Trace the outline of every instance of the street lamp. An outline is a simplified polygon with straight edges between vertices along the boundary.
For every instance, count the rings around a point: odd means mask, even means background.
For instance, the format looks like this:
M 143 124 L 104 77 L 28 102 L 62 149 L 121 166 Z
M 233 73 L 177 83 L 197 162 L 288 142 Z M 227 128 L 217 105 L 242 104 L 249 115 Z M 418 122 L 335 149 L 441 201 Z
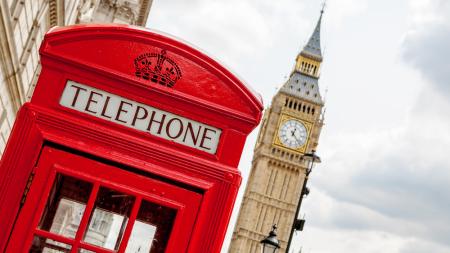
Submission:
M 262 245 L 262 253 L 273 253 L 277 252 L 279 248 L 280 248 L 278 239 L 276 237 L 276 231 L 277 227 L 275 223 L 272 227 L 272 229 L 269 234 L 270 235 L 266 237 L 260 242 Z
M 294 218 L 293 224 L 290 232 L 290 236 L 288 242 L 286 250 L 286 253 L 289 253 L 290 248 L 294 232 L 294 231 L 298 230 L 302 231 L 305 221 L 304 219 L 300 219 L 300 220 L 297 218 L 300 210 L 300 208 L 302 201 L 304 195 L 308 195 L 309 193 L 309 188 L 306 187 L 309 175 L 312 171 L 315 162 L 321 162 L 320 157 L 315 154 L 315 150 L 311 150 L 313 152 L 302 155 L 302 159 L 305 159 L 308 163 L 308 165 L 306 169 L 306 175 L 304 180 L 302 189 L 300 195 L 299 200 Z
M 321 162 L 320 157 L 315 154 L 315 150 L 312 150 L 312 152 L 303 155 L 303 159 L 306 159 L 308 162 L 308 166 L 306 175 L 308 176 L 311 172 L 313 168 L 315 162 Z

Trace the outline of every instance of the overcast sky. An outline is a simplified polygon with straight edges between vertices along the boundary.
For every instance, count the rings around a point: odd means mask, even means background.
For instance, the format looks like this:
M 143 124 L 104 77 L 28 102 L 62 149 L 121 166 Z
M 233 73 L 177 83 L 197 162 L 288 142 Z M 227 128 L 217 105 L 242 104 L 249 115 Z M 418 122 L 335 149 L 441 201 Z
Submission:
M 323 161 L 313 171 L 310 182 L 311 194 L 303 201 L 301 213 L 306 215 L 305 229 L 295 239 L 295 253 L 303 246 L 303 253 L 372 253 L 437 253 L 450 252 L 450 9 L 450 0 L 328 0 L 322 27 L 322 47 L 324 59 L 319 85 L 326 100 L 325 124 L 319 143 L 318 153 Z M 181 38 L 206 52 L 223 63 L 263 96 L 265 107 L 269 106 L 272 97 L 293 68 L 295 58 L 311 34 L 318 18 L 322 0 L 316 0 L 226 0 L 154 0 L 150 15 L 148 26 Z M 247 180 L 258 128 L 249 136 L 239 168 L 244 176 L 244 185 Z M 223 252 L 227 249 L 237 213 L 236 207 Z M 244 188 L 242 184 L 239 199 Z

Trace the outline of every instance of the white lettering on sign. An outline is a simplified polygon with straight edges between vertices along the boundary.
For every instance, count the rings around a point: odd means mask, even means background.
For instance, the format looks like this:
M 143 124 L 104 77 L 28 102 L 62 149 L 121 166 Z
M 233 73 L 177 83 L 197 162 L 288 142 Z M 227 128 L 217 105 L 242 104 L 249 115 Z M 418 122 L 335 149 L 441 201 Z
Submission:
M 171 113 L 140 103 L 82 84 L 77 83 L 69 80 L 66 85 L 60 100 L 60 105 L 91 115 L 138 130 L 146 132 L 153 135 L 213 154 L 217 153 L 216 152 L 221 133 L 220 129 Z

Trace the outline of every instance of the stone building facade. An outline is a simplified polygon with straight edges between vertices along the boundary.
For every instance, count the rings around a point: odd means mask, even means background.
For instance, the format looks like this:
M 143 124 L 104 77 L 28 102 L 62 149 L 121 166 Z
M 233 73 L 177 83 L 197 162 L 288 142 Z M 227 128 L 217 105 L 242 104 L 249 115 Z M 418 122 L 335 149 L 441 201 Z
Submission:
M 261 246 L 260 242 L 269 232 L 274 224 L 278 225 L 277 238 L 279 239 L 281 248 L 279 252 L 285 252 L 290 235 L 300 197 L 304 194 L 303 185 L 307 176 L 307 170 L 308 162 L 304 155 L 316 149 L 323 123 L 323 108 L 324 104 L 319 89 L 318 82 L 322 57 L 320 42 L 320 30 L 323 10 L 313 33 L 303 50 L 298 54 L 294 68 L 289 78 L 273 98 L 270 107 L 266 109 L 255 148 L 251 171 L 229 249 L 229 253 L 261 253 Z
M 53 26 L 62 26 L 80 23 L 118 23 L 145 26 L 153 0 L 0 0 L 0 157 L 5 147 L 14 122 L 16 113 L 21 105 L 31 98 L 40 70 L 38 50 L 45 33 Z

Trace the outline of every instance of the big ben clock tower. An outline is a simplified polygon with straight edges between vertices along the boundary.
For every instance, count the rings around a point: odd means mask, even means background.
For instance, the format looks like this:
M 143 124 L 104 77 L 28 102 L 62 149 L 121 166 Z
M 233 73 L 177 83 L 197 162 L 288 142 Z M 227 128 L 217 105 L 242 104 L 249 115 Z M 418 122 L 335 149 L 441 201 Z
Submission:
M 307 160 L 303 158 L 305 153 L 309 153 L 316 149 L 323 122 L 322 111 L 324 104 L 319 90 L 318 83 L 321 63 L 323 59 L 320 44 L 320 31 L 323 9 L 313 33 L 301 52 L 297 55 L 295 66 L 288 79 L 274 97 L 270 107 L 266 109 L 255 148 L 251 171 L 228 253 L 261 253 L 260 242 L 271 230 L 273 223 L 278 225 L 277 236 L 281 247 L 279 252 L 285 252 L 305 179 L 307 175 Z

